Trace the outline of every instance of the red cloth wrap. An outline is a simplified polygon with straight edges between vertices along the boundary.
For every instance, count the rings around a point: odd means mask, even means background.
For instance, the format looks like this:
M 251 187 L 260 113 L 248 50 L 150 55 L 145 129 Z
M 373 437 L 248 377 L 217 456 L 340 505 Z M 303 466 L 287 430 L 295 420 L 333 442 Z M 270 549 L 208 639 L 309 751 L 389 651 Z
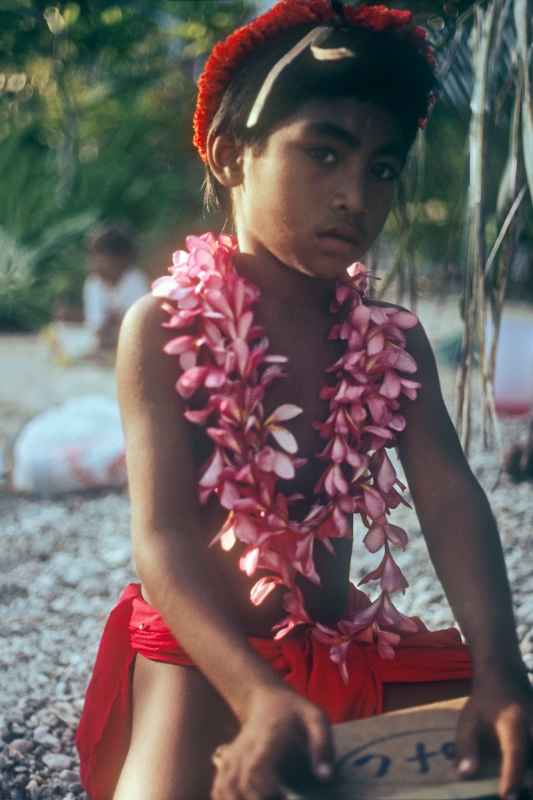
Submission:
M 314 639 L 307 628 L 302 627 L 282 640 L 250 637 L 248 642 L 294 690 L 323 709 L 333 724 L 380 714 L 383 709 L 383 683 L 417 683 L 470 678 L 472 673 L 468 648 L 462 644 L 459 632 L 455 628 L 409 635 L 400 641 L 394 660 L 383 660 L 374 645 L 354 642 L 348 654 L 349 685 L 343 683 L 337 666 L 331 661 L 328 647 Z M 192 668 L 194 664 L 173 636 L 160 614 L 142 598 L 140 584 L 128 584 L 108 618 L 102 637 L 76 737 L 82 782 L 92 800 L 109 800 L 104 777 L 104 764 L 116 759 L 121 763 L 128 751 L 131 723 L 131 669 L 135 655 L 139 653 L 149 659 Z

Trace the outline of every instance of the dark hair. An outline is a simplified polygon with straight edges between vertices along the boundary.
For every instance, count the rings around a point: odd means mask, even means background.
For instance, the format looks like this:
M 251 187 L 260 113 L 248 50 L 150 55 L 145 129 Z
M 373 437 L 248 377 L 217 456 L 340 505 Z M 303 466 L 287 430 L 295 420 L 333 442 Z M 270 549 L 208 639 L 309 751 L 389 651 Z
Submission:
M 406 155 L 415 138 L 421 118 L 427 115 L 429 94 L 436 89 L 436 78 L 432 67 L 410 39 L 392 31 L 377 31 L 356 27 L 340 28 L 334 31 L 323 46 L 329 48 L 346 47 L 355 57 L 329 61 L 316 60 L 308 48 L 285 68 L 274 84 L 256 125 L 250 129 L 246 127 L 247 118 L 265 78 L 274 64 L 298 42 L 314 26 L 307 25 L 294 28 L 259 46 L 235 74 L 224 95 L 210 127 L 210 135 L 228 133 L 240 144 L 261 146 L 276 126 L 312 99 L 353 97 L 362 101 L 372 101 L 390 111 L 397 119 L 404 135 Z M 228 211 L 228 192 L 220 184 L 207 165 L 205 184 L 204 201 L 207 208 L 221 207 Z
M 137 249 L 133 232 L 129 226 L 125 224 L 104 224 L 94 229 L 89 235 L 87 239 L 87 248 L 90 253 L 102 253 L 132 259 L 137 255 Z

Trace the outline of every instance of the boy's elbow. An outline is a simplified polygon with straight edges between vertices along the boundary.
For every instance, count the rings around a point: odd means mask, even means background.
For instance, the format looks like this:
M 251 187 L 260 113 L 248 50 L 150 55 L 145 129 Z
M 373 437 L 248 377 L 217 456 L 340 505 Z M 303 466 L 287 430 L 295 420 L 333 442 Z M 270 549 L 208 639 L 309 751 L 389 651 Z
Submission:
M 190 559 L 198 557 L 196 541 L 197 537 L 185 535 L 183 530 L 176 527 L 168 528 L 160 528 L 137 523 L 133 525 L 132 534 L 132 558 L 138 576 L 144 584 L 156 584 L 167 576 L 176 574 L 182 565 Z

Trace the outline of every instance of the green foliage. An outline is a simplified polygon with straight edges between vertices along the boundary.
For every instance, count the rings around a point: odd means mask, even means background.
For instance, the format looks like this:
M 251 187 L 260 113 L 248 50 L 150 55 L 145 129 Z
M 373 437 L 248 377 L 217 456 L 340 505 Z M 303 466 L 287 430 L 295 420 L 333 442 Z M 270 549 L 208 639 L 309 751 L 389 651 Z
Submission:
M 212 44 L 246 20 L 257 7 L 265 10 L 265 0 L 80 0 L 71 3 L 48 0 L 2 0 L 0 11 L 0 326 L 37 327 L 49 318 L 58 295 L 78 301 L 84 276 L 84 237 L 98 221 L 129 221 L 139 234 L 145 265 L 180 241 L 185 231 L 203 229 L 201 198 L 202 167 L 190 141 L 196 77 Z M 438 103 L 427 133 L 425 173 L 420 208 L 410 234 L 422 265 L 434 274 L 440 263 L 460 262 L 466 182 L 468 114 L 462 116 L 443 103 Z M 507 143 L 496 129 L 486 170 L 489 205 L 494 204 Z M 397 239 L 398 227 L 392 219 L 387 230 Z M 426 0 L 417 1 L 420 12 Z M 164 268 L 163 256 L 157 267 Z
M 172 0 L 126 2 L 105 0 L 53 3 L 42 0 L 7 0 L 0 11 L 0 327 L 36 328 L 48 319 L 59 296 L 79 301 L 84 275 L 84 237 L 97 221 L 127 220 L 133 225 L 146 249 L 163 241 L 176 241 L 185 229 L 197 227 L 201 212 L 202 169 L 191 143 L 191 120 L 199 63 L 216 40 L 243 22 L 253 8 L 247 0 L 177 2 Z

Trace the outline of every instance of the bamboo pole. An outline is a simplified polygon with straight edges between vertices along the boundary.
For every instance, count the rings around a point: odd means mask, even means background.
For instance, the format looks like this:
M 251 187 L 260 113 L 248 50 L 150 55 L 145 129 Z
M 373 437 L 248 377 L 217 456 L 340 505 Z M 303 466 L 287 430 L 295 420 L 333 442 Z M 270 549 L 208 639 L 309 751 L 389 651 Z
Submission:
M 514 0 L 514 16 L 517 41 L 517 55 L 524 88 L 522 106 L 522 145 L 524 162 L 530 193 L 530 199 L 533 204 L 533 107 L 532 84 L 530 76 L 530 64 L 532 56 L 533 44 L 531 40 L 531 19 L 528 13 L 528 0 Z
M 458 376 L 457 397 L 457 422 L 459 434 L 466 453 L 470 450 L 472 427 L 472 384 L 475 348 L 478 343 L 480 351 L 481 377 L 485 397 L 487 386 L 487 378 L 485 368 L 485 286 L 484 275 L 485 253 L 485 177 L 484 160 L 486 145 L 486 129 L 488 105 L 488 83 L 489 61 L 497 11 L 501 6 L 501 0 L 491 0 L 486 9 L 476 8 L 471 44 L 475 80 L 471 101 L 471 115 L 469 139 L 469 177 L 466 246 L 463 353 Z M 492 417 L 490 403 L 483 402 L 483 431 L 486 438 L 488 416 Z

